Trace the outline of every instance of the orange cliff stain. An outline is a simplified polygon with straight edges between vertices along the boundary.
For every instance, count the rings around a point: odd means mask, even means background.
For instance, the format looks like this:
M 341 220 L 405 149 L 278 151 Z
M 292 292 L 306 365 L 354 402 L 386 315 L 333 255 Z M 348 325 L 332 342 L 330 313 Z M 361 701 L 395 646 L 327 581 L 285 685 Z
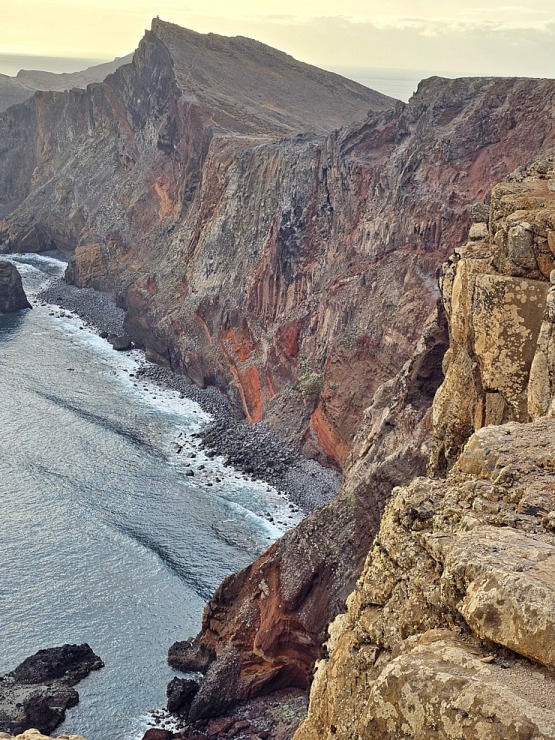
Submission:
M 349 452 L 349 445 L 341 436 L 338 431 L 332 423 L 327 417 L 323 407 L 320 402 L 311 417 L 311 426 L 320 444 L 326 453 L 342 468 Z
M 255 423 L 262 420 L 264 412 L 264 391 L 260 373 L 253 361 L 256 351 L 256 345 L 247 334 L 239 330 L 228 329 L 223 335 L 221 342 L 222 349 L 228 361 L 230 370 L 241 396 L 244 409 L 249 423 Z
M 158 287 L 156 277 L 155 275 L 149 275 L 147 281 L 147 292 L 151 295 L 155 295 L 158 291 Z
M 174 201 L 170 193 L 170 184 L 167 178 L 162 179 L 154 182 L 154 189 L 160 200 L 160 203 L 157 211 L 160 219 L 161 220 L 167 216 L 171 215 L 174 209 L 175 205 Z
M 285 324 L 278 329 L 277 336 L 277 342 L 281 347 L 286 355 L 290 358 L 294 358 L 298 357 L 299 351 L 299 337 L 301 329 L 303 325 L 303 320 L 297 320 L 292 322 Z
M 255 344 L 249 336 L 240 330 L 228 329 L 223 336 L 223 340 L 233 354 L 237 357 L 240 362 L 245 362 L 251 358 L 255 352 L 256 348 Z

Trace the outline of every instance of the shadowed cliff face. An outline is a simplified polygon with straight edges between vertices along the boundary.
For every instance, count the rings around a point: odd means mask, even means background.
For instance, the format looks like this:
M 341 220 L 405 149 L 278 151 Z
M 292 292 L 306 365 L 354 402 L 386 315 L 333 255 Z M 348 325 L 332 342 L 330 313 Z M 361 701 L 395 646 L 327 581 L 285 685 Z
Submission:
M 195 34 L 156 20 L 138 48 L 132 64 L 121 67 L 103 83 L 65 94 L 42 93 L 0 116 L 1 167 L 0 172 L 0 234 L 7 250 L 45 249 L 55 245 L 75 256 L 67 275 L 74 283 L 116 292 L 128 310 L 127 329 L 158 360 L 184 370 L 199 385 L 235 386 L 249 420 L 264 419 L 300 444 L 305 453 L 343 466 L 361 418 L 379 386 L 399 372 L 411 353 L 436 298 L 434 271 L 466 228 L 468 204 L 482 197 L 494 181 L 530 158 L 531 150 L 554 138 L 550 104 L 553 82 L 526 80 L 428 80 L 407 107 L 334 75 L 316 70 L 253 41 Z M 366 118 L 365 122 L 326 136 L 326 131 Z

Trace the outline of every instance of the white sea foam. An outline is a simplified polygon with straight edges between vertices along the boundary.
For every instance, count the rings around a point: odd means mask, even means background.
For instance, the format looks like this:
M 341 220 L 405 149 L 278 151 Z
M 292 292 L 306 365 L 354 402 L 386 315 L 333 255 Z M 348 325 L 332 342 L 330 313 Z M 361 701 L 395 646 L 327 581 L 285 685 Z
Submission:
M 223 456 L 209 457 L 198 439 L 191 437 L 213 418 L 194 401 L 183 397 L 178 391 L 162 387 L 150 380 L 136 374 L 138 369 L 145 363 L 144 354 L 141 350 L 118 352 L 113 349 L 109 342 L 90 330 L 78 315 L 54 305 L 37 306 L 53 314 L 52 319 L 61 329 L 75 340 L 90 345 L 106 361 L 107 371 L 114 374 L 128 393 L 137 401 L 150 406 L 171 419 L 173 432 L 167 437 L 165 453 L 170 463 L 183 470 L 187 485 L 202 489 L 208 495 L 215 495 L 227 501 L 237 515 L 256 523 L 267 541 L 275 540 L 302 520 L 304 514 L 296 507 L 292 508 L 286 496 L 265 482 L 251 477 L 229 465 Z M 186 469 L 192 469 L 195 476 L 186 476 Z M 194 465 L 190 456 L 195 453 Z

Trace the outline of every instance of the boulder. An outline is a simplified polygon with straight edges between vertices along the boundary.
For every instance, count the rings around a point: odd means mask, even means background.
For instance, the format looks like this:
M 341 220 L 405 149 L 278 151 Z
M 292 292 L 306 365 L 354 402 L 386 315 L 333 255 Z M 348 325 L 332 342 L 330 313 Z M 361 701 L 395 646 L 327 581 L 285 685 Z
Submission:
M 132 339 L 127 335 L 109 335 L 107 338 L 109 342 L 115 350 L 120 351 L 125 351 L 130 350 L 133 346 Z
M 17 269 L 12 263 L 2 260 L 0 263 L 0 313 L 9 313 L 28 308 L 31 308 L 22 285 L 21 277 Z
M 199 685 L 196 681 L 185 679 L 174 678 L 168 685 L 167 690 L 167 708 L 170 713 L 178 713 L 187 715 L 192 702 L 199 689 Z

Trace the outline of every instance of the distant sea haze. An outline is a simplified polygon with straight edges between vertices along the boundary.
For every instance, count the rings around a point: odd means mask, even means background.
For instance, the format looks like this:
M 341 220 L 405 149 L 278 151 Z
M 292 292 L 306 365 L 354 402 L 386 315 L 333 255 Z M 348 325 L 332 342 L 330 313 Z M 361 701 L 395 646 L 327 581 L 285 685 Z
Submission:
M 421 70 L 409 70 L 378 68 L 347 67 L 334 67 L 332 71 L 354 80 L 368 87 L 400 100 L 407 101 L 415 90 L 420 80 L 438 73 Z M 58 57 L 0 54 L 0 74 L 16 76 L 20 69 L 47 71 L 58 73 L 80 71 L 92 66 L 106 62 L 106 59 Z M 450 74 L 444 76 L 454 76 Z
M 0 74 L 11 76 L 16 76 L 19 70 L 47 71 L 57 73 L 75 72 L 83 70 L 91 66 L 102 64 L 107 59 L 89 58 L 55 57 L 13 54 L 4 54 L 0 53 Z

